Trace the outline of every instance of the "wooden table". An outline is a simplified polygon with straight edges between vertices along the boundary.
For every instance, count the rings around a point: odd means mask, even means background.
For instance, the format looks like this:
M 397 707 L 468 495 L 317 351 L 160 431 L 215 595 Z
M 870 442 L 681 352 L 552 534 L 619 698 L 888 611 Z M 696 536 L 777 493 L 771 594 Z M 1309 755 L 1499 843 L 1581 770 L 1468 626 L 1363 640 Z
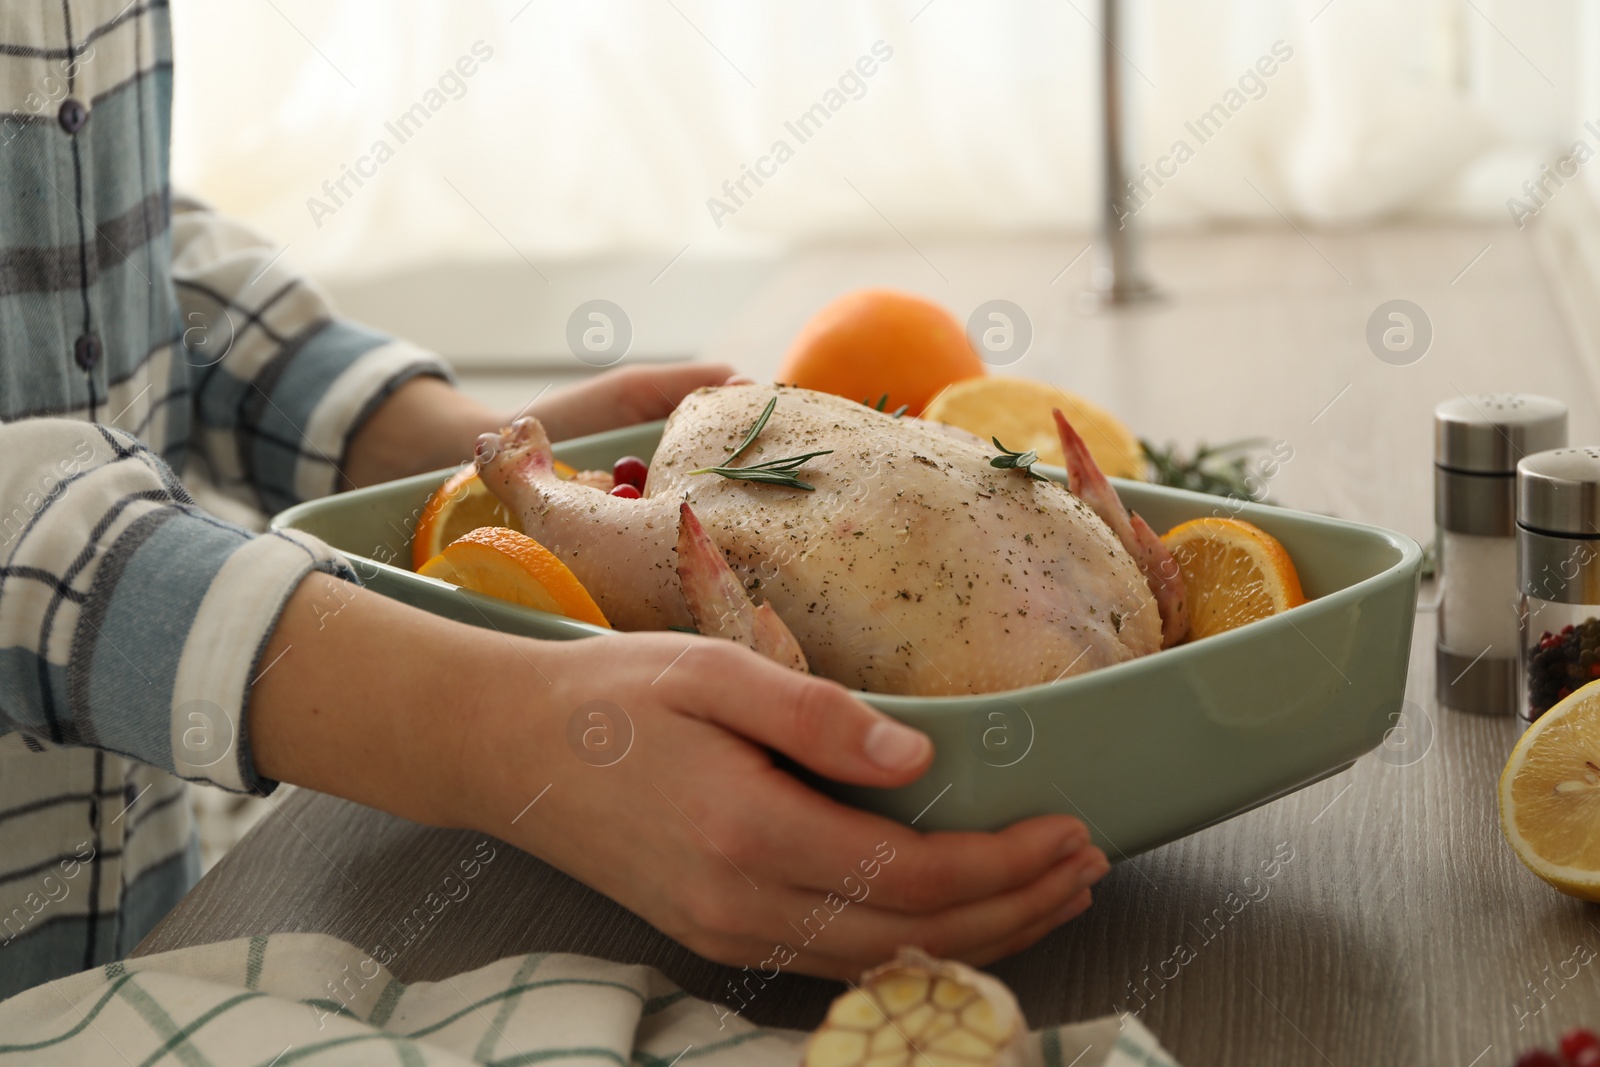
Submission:
M 1433 615 L 1423 610 L 1414 637 L 1405 734 L 1340 775 L 1204 832 L 1120 864 L 1101 885 L 1090 913 L 992 969 L 1016 990 L 1034 1026 L 1133 1009 L 1187 1067 L 1247 1064 L 1427 1064 L 1492 1067 L 1578 1023 L 1600 1025 L 1600 957 L 1600 909 L 1555 894 L 1519 865 L 1498 832 L 1494 787 L 1518 725 L 1438 710 L 1433 699 Z M 1128 317 L 1061 317 L 1035 341 L 1073 352 L 1076 364 L 1014 367 L 1073 385 L 1087 380 L 1141 418 L 1135 428 L 1166 426 L 1181 440 L 1261 431 L 1293 442 L 1297 453 L 1274 492 L 1287 502 L 1428 535 L 1428 417 L 1433 402 L 1463 390 L 1523 388 L 1569 399 L 1575 439 L 1600 439 L 1593 396 L 1526 238 L 1497 228 L 1442 227 L 1333 236 L 1255 233 L 1152 241 L 1151 270 L 1176 295 L 1167 305 Z M 138 955 L 257 932 L 324 931 L 369 949 L 406 940 L 392 968 L 403 980 L 431 980 L 530 949 L 577 952 L 654 965 L 695 994 L 715 999 L 734 973 L 688 953 L 624 910 L 542 863 L 501 844 L 464 901 L 407 927 L 407 918 L 482 836 L 424 828 L 326 796 L 300 792 L 283 801 L 142 944 Z M 1366 314 L 1391 295 L 1417 300 L 1435 317 L 1436 351 L 1410 369 L 1380 365 L 1360 340 Z M 762 1024 L 813 1027 L 837 986 L 787 974 L 761 991 L 744 1014 Z M 988 284 L 951 279 L 971 293 L 1032 292 L 1017 277 L 1071 257 L 1079 245 L 1065 241 L 977 259 Z M 763 308 L 814 306 L 819 293 L 853 283 L 801 262 L 760 302 Z M 918 268 L 904 253 L 851 254 L 849 271 L 882 276 Z M 769 372 L 776 346 L 748 324 L 734 330 L 754 373 Z M 1486 243 L 1494 250 L 1459 284 L 1449 281 Z M 1265 881 L 1258 866 L 1275 855 L 1293 857 Z M 954 252 L 937 246 L 920 250 L 934 262 L 956 262 Z M 789 321 L 769 315 L 773 343 Z

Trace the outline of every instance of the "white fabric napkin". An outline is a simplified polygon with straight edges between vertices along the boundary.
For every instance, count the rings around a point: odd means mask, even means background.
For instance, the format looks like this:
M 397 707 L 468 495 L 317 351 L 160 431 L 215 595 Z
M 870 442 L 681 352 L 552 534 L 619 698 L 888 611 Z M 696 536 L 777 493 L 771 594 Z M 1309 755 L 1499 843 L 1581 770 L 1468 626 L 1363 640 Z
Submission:
M 287 933 L 211 944 L 120 962 L 37 987 L 0 1003 L 0 1065 L 136 1064 L 159 1059 L 192 1067 L 250 1064 L 290 1067 L 294 1064 L 431 1065 L 566 1063 L 651 1067 L 723 1065 L 790 1067 L 798 1062 L 806 1033 L 758 1027 L 681 991 L 655 969 L 566 954 L 534 954 L 506 959 L 438 982 L 401 983 L 361 949 L 325 935 Z M 1136 1019 L 1108 1019 L 1039 1031 L 1028 1036 L 1025 1061 L 1033 1067 L 1177 1067 Z

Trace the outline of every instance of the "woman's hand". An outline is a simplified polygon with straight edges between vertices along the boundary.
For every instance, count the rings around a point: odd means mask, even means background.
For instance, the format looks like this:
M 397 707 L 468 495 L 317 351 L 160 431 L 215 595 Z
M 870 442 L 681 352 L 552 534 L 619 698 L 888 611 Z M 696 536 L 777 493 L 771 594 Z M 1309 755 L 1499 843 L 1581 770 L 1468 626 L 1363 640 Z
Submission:
M 925 833 L 827 799 L 773 763 L 772 749 L 833 780 L 877 787 L 903 786 L 920 778 L 933 758 L 929 740 L 865 705 L 836 683 L 785 669 L 730 641 L 675 633 L 624 634 L 567 642 L 532 641 L 459 624 L 316 572 L 291 597 L 259 662 L 268 665 L 251 689 L 247 727 L 250 751 L 261 775 L 328 792 L 426 824 L 474 828 L 528 850 L 618 901 L 708 959 L 850 979 L 907 945 L 981 964 L 1021 950 L 1090 905 L 1089 889 L 1109 868 L 1080 821 L 1066 816 L 1036 817 L 996 833 Z
M 584 381 L 553 391 L 528 405 L 520 414 L 530 414 L 539 419 L 554 442 L 667 417 L 687 394 L 705 386 L 723 385 L 736 376 L 732 367 L 723 364 L 684 363 L 656 365 L 639 365 L 611 370 Z
M 673 633 L 523 645 L 544 683 L 516 670 L 511 691 L 480 719 L 464 774 L 476 784 L 464 822 L 528 850 L 618 901 L 702 955 L 723 963 L 851 979 L 906 945 L 981 964 L 1019 951 L 1090 906 L 1089 888 L 1109 869 L 1078 819 L 1040 816 L 995 834 L 922 832 L 829 800 L 774 764 L 769 747 L 834 780 L 879 787 L 902 786 L 922 776 L 933 756 L 929 739 L 870 708 L 833 682 L 786 670 L 731 642 Z
M 454 465 L 470 459 L 478 436 L 501 428 L 525 413 L 537 416 L 552 439 L 558 441 L 666 417 L 688 393 L 703 386 L 727 384 L 734 375 L 733 368 L 722 364 L 685 363 L 635 366 L 610 371 L 548 393 L 516 413 L 494 411 L 438 378 L 417 377 L 399 387 L 355 432 L 341 464 L 341 489 L 360 487 Z

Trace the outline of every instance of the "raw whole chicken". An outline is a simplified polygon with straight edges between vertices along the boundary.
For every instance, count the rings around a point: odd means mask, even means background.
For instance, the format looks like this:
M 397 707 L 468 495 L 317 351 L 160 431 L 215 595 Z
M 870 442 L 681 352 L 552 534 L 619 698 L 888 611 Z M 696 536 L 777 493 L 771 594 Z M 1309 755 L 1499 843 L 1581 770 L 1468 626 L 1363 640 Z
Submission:
M 796 388 L 754 384 L 702 389 L 686 398 L 666 423 L 641 499 L 624 499 L 557 476 L 544 428 L 531 418 L 479 440 L 478 461 L 483 481 L 519 515 L 525 531 L 565 561 L 619 630 L 689 628 L 738 640 L 783 663 L 871 692 L 925 696 L 984 693 L 1044 683 L 1144 655 L 1181 640 L 1187 627 L 1181 576 L 1149 525 L 1125 509 L 1066 420 L 1057 413 L 1072 488 L 1037 478 L 1027 469 L 996 469 L 989 448 L 913 418 L 897 418 L 841 397 Z M 794 473 L 813 490 L 724 476 L 706 468 L 742 468 L 814 452 Z M 730 459 L 774 397 L 771 415 L 747 449 Z

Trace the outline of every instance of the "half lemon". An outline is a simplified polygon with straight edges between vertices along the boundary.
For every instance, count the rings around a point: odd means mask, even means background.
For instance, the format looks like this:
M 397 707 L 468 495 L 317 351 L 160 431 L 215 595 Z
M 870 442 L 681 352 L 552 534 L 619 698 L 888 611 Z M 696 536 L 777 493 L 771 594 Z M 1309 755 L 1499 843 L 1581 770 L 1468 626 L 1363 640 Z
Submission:
M 1503 834 L 1521 861 L 1537 875 L 1563 893 L 1600 903 L 1600 680 L 1585 685 L 1541 715 L 1523 735 L 1512 752 L 1499 782 L 1499 804 Z

